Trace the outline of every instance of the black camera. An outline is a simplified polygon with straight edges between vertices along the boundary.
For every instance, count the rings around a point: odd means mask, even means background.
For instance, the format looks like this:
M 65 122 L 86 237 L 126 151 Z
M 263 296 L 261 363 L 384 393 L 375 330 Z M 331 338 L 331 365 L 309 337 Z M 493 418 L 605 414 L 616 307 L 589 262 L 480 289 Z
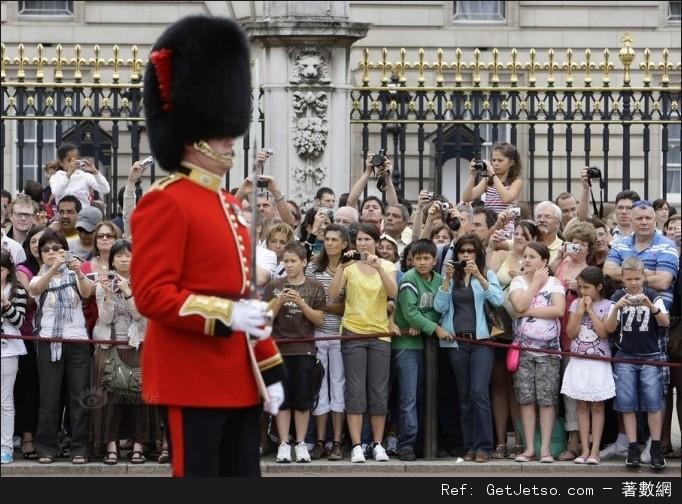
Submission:
M 352 261 L 350 260 L 354 260 L 357 261 L 366 259 L 367 255 L 366 253 L 362 253 L 355 251 L 354 251 L 352 255 L 349 256 L 345 254 L 342 254 L 340 259 L 342 263 L 346 263 Z
M 451 230 L 456 231 L 460 230 L 461 224 L 461 220 L 457 217 L 452 217 L 451 215 L 447 214 L 445 218 L 445 223 L 449 226 Z
M 586 174 L 589 179 L 594 179 L 599 178 L 600 180 L 602 176 L 600 168 L 592 166 L 594 167 L 588 167 Z
M 459 260 L 461 261 L 452 261 L 453 266 L 456 270 L 461 271 L 463 271 L 465 268 L 467 264 L 467 261 L 463 260 Z
M 377 168 L 383 167 L 385 162 L 386 150 L 384 149 L 380 149 L 378 154 L 373 155 L 371 161 L 373 165 Z
M 256 187 L 261 188 L 268 188 L 269 179 L 258 177 L 256 185 Z
M 486 173 L 487 173 L 487 166 L 483 161 L 477 160 L 474 165 L 476 170 L 483 174 Z

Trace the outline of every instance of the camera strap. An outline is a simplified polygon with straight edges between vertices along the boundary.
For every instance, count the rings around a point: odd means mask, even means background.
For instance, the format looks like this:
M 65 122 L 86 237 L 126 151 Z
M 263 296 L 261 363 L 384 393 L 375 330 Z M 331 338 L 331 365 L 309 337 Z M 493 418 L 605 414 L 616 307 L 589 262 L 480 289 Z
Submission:
M 599 211 L 597 208 L 596 202 L 593 194 L 591 181 L 589 179 L 588 182 L 590 189 L 590 193 L 592 201 L 594 214 L 599 216 L 600 219 L 603 219 L 603 196 L 604 182 L 601 175 L 599 179 L 600 193 L 600 200 Z

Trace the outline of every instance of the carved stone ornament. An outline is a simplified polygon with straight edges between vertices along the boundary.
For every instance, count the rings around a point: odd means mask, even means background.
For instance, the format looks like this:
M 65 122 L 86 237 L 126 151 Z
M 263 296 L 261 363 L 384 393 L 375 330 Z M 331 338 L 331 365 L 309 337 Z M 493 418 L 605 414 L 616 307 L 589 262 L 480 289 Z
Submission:
M 302 208 L 308 208 L 313 205 L 314 195 L 322 184 L 326 177 L 327 167 L 320 164 L 305 163 L 300 165 L 295 168 L 293 176 L 296 183 L 295 199 Z
M 327 56 L 314 48 L 304 48 L 294 59 L 294 70 L 290 79 L 290 83 L 295 84 L 329 84 L 331 81 L 328 70 Z

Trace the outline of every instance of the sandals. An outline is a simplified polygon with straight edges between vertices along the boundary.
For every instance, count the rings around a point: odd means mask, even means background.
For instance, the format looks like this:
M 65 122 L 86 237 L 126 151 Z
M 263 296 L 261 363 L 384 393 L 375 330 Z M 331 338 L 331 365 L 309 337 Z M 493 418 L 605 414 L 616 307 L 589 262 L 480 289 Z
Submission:
M 499 444 L 501 445 L 496 445 L 496 446 L 495 450 L 491 453 L 491 458 L 496 459 L 505 459 L 508 455 L 508 450 L 506 444 Z
M 54 457 L 50 455 L 40 455 L 37 460 L 39 464 L 52 464 L 54 461 Z
M 88 457 L 81 455 L 76 455 L 71 458 L 71 460 L 72 464 L 77 465 L 83 465 L 88 463 Z
M 103 460 L 103 463 L 107 465 L 116 465 L 118 461 L 119 456 L 118 452 L 114 451 L 108 451 L 106 455 Z
M 144 464 L 146 460 L 142 451 L 133 451 L 132 454 L 131 459 L 131 463 L 134 464 Z
M 508 451 L 507 459 L 515 459 L 516 457 L 524 452 L 524 446 L 522 445 L 514 445 L 514 447 Z
M 556 460 L 561 461 L 571 461 L 575 460 L 578 455 L 572 450 L 570 449 L 565 449 L 556 459 Z
M 32 438 L 31 440 L 27 440 L 22 442 L 21 444 L 22 448 L 22 453 L 23 459 L 28 460 L 37 460 L 38 458 L 38 454 L 35 448 L 34 440 Z M 30 443 L 33 445 L 34 449 L 29 451 L 23 451 L 23 446 L 27 444 Z
M 520 453 L 522 454 L 517 455 L 514 460 L 517 462 L 526 463 L 526 462 L 530 462 L 535 460 L 535 455 L 533 454 L 528 455 L 526 454 Z
M 161 464 L 165 464 L 170 462 L 170 458 L 169 451 L 166 449 L 162 449 L 159 454 L 158 458 L 158 462 Z

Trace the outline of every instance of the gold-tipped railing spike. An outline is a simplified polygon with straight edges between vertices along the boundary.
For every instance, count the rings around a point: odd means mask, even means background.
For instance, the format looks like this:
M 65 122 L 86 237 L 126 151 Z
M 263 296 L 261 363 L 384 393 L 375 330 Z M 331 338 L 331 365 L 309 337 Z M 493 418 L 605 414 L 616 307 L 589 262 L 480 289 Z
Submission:
M 67 64 L 67 60 L 63 56 L 63 47 L 60 43 L 56 47 L 56 58 L 52 58 L 52 64 L 56 65 L 55 74 L 55 78 L 59 83 L 63 78 L 63 65 Z
M 76 70 L 75 68 L 74 78 L 79 82 L 82 78 L 81 66 L 85 61 L 81 56 L 81 48 L 80 44 L 76 44 L 75 49 L 75 58 L 71 60 L 71 64 L 75 64 Z
M 404 86 L 407 80 L 406 75 L 406 64 L 407 52 L 405 48 L 401 48 L 400 53 L 400 64 L 399 62 L 398 67 L 399 83 Z
M 426 80 L 424 71 L 429 68 L 429 64 L 425 60 L 425 52 L 423 48 L 419 48 L 418 55 L 419 61 L 414 64 L 414 68 L 418 68 L 418 76 L 417 80 L 419 87 L 423 86 Z
M 655 64 L 651 62 L 651 53 L 650 49 L 646 48 L 643 53 L 644 57 L 644 62 L 640 63 L 640 69 L 644 70 L 643 82 L 645 87 L 649 87 L 651 83 L 652 78 L 651 77 L 651 71 L 655 69 Z
M 462 82 L 462 74 L 461 70 L 465 65 L 462 61 L 462 52 L 460 48 L 457 48 L 455 52 L 456 62 L 452 64 L 455 69 L 455 83 L 457 87 L 461 86 Z
M 480 72 L 481 68 L 485 68 L 485 64 L 480 61 L 481 52 L 477 47 L 474 51 L 474 61 L 472 64 L 472 69 L 474 70 L 473 81 L 474 84 L 477 88 L 481 82 L 481 76 Z
M 604 49 L 604 61 L 600 65 L 600 67 L 603 71 L 602 82 L 604 87 L 608 87 L 610 82 L 609 73 L 614 67 L 613 63 L 610 62 L 610 53 L 608 49 Z
M 518 51 L 516 48 L 512 48 L 511 52 L 511 56 L 512 60 L 509 66 L 511 70 L 511 74 L 510 81 L 514 87 L 518 82 L 518 77 L 517 70 L 521 70 L 522 66 L 518 61 Z
M 104 59 L 100 55 L 101 49 L 99 45 L 94 45 L 94 53 L 95 57 L 90 60 L 90 64 L 94 66 L 93 75 L 93 80 L 98 83 L 101 78 L 101 67 L 104 63 Z
M 21 80 L 25 79 L 25 72 L 24 63 L 28 63 L 28 59 L 24 56 L 25 49 L 23 44 L 19 44 L 18 48 L 19 52 L 19 57 L 14 59 L 14 63 L 19 65 L 17 73 L 17 78 Z
M 391 64 L 387 61 L 388 57 L 388 49 L 383 47 L 382 54 L 382 59 L 378 66 L 381 70 L 381 78 L 380 76 L 381 85 L 384 86 L 388 83 L 389 79 L 388 74 L 388 70 L 390 70 Z
M 493 72 L 491 79 L 493 86 L 497 86 L 499 84 L 500 78 L 499 80 L 498 70 L 502 68 L 502 65 L 498 61 L 499 56 L 499 52 L 497 48 L 494 48 L 492 52 L 493 60 L 490 67 Z
M 113 65 L 113 70 L 112 79 L 116 84 L 120 77 L 119 66 L 123 64 L 123 60 L 119 58 L 119 54 L 120 50 L 118 45 L 113 45 L 114 58 L 109 60 L 109 63 Z
M 663 72 L 661 82 L 661 86 L 667 87 L 669 83 L 669 79 L 668 70 L 670 70 L 674 67 L 669 62 L 669 51 L 667 48 L 663 50 L 663 62 L 659 66 Z
M 38 57 L 33 59 L 33 64 L 37 65 L 36 72 L 36 80 L 41 83 L 44 78 L 44 65 L 48 62 L 44 55 L 45 51 L 43 44 L 38 44 L 37 49 L 38 53 Z
M 131 49 L 132 53 L 132 59 L 127 62 L 130 64 L 132 69 L 131 80 L 133 82 L 138 82 L 142 73 L 142 66 L 143 62 L 137 57 L 138 53 L 138 47 L 134 44 Z
M 635 58 L 635 52 L 631 46 L 634 41 L 634 38 L 630 32 L 626 32 L 618 38 L 623 45 L 619 52 L 619 58 L 624 67 L 624 85 L 629 86 L 631 78 L 630 68 Z
M 363 51 L 363 60 L 359 64 L 359 68 L 361 68 L 363 72 L 362 80 L 363 84 L 368 84 L 370 80 L 368 73 L 370 64 L 369 59 L 369 48 L 365 48 Z
M 535 61 L 536 57 L 536 51 L 533 47 L 530 51 L 530 62 L 526 65 L 526 69 L 530 71 L 528 82 L 531 87 L 535 87 L 536 82 L 535 71 L 539 68 L 539 64 Z
M 6 71 L 5 67 L 8 62 L 9 64 L 9 59 L 5 57 L 6 47 L 4 43 L 2 43 L 1 46 L 0 72 L 0 78 L 1 78 L 3 82 L 6 78 Z
M 566 52 L 567 58 L 567 62 L 563 65 L 563 69 L 567 71 L 566 78 L 566 86 L 571 87 L 573 83 L 572 71 L 577 68 L 576 64 L 573 61 L 573 51 L 569 48 Z
M 594 67 L 590 60 L 591 60 L 591 50 L 586 48 L 585 53 L 585 62 L 582 63 L 582 68 L 585 70 L 584 83 L 586 87 L 590 87 L 592 80 L 591 75 L 591 71 Z
M 440 87 L 444 82 L 444 78 L 443 71 L 444 67 L 447 67 L 447 64 L 443 62 L 444 53 L 442 49 L 438 49 L 437 54 L 437 62 L 434 63 L 433 66 L 436 70 L 436 85 Z
M 543 66 L 548 72 L 547 82 L 549 87 L 553 87 L 555 82 L 554 70 L 558 68 L 554 60 L 554 54 L 555 56 L 554 50 L 550 48 L 548 51 L 548 57 L 549 61 Z

